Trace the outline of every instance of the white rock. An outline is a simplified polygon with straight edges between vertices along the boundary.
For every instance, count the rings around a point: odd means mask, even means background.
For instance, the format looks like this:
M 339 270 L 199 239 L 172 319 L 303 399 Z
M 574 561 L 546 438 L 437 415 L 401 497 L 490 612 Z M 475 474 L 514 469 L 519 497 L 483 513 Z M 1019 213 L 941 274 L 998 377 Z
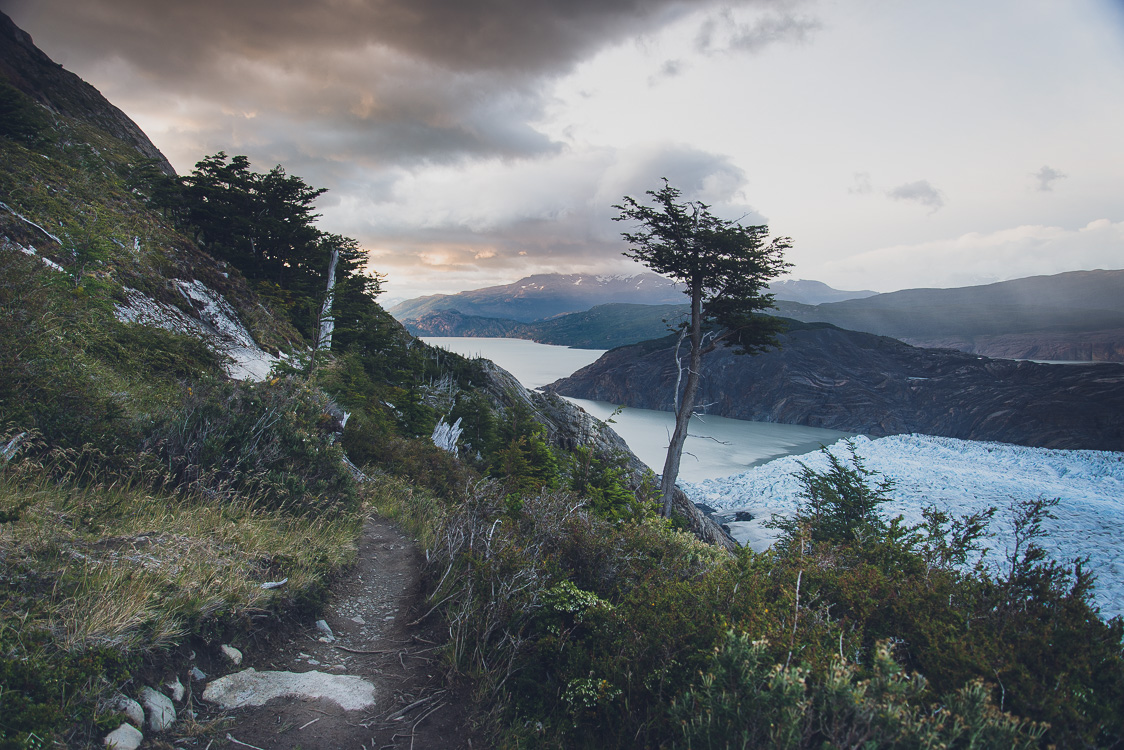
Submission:
M 139 702 L 124 695 L 118 695 L 112 706 L 127 717 L 135 727 L 140 727 L 144 725 L 144 710 Z
M 165 685 L 170 691 L 170 695 L 175 702 L 182 702 L 185 695 L 185 689 L 180 680 L 177 678 L 172 681 L 165 683 Z
M 227 644 L 222 644 L 221 649 L 222 653 L 236 666 L 241 665 L 243 657 L 241 652 L 237 649 Z
M 315 625 L 318 631 L 319 631 L 327 638 L 331 641 L 335 641 L 335 637 L 333 631 L 325 620 L 321 619 L 316 621 Z
M 375 704 L 375 687 L 370 683 L 353 675 L 333 675 L 315 671 L 299 673 L 276 671 L 257 672 L 254 668 L 249 669 L 217 679 L 208 684 L 203 694 L 203 699 L 229 709 L 251 706 L 260 706 L 277 697 L 323 698 L 334 702 L 347 711 L 367 709 Z
M 136 750 L 140 745 L 143 740 L 143 733 L 129 724 L 123 723 L 119 727 L 108 734 L 104 739 L 104 743 L 107 747 L 119 750 Z
M 207 675 L 198 668 L 193 666 L 190 672 L 191 678 L 196 681 L 201 681 L 206 679 Z
M 148 726 L 155 731 L 164 731 L 176 721 L 176 711 L 170 698 L 150 687 L 146 687 L 141 691 L 140 698 L 141 702 L 145 709 L 148 717 Z

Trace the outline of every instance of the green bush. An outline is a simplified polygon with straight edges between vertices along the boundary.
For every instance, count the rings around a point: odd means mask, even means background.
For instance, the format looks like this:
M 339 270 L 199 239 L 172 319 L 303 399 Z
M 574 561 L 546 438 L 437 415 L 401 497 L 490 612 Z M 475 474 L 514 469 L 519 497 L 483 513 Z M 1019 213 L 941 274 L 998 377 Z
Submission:
M 354 482 L 344 466 L 342 449 L 334 442 L 338 424 L 326 395 L 295 378 L 275 378 L 263 383 L 201 383 L 184 387 L 182 406 L 165 415 L 152 427 L 142 446 L 142 452 L 157 457 L 175 486 L 222 495 L 238 493 L 265 508 L 297 513 L 331 514 L 352 509 L 357 501 Z

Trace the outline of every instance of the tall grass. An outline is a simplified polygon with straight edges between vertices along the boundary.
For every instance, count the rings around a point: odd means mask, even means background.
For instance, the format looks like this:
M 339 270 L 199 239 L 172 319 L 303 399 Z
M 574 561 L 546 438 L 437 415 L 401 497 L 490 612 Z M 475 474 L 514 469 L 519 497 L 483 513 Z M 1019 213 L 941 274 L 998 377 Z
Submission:
M 0 467 L 0 718 L 0 747 L 17 747 L 33 735 L 42 737 L 66 728 L 96 726 L 96 705 L 119 688 L 136 666 L 190 636 L 220 633 L 229 626 L 245 627 L 256 614 L 286 610 L 319 601 L 331 576 L 353 560 L 361 513 L 336 514 L 330 519 L 265 509 L 252 496 L 237 502 L 215 503 L 212 493 L 174 492 L 154 488 L 151 481 L 98 478 L 96 466 L 86 470 L 72 461 L 73 455 L 56 452 L 43 462 L 30 458 Z M 285 586 L 265 589 L 262 583 L 286 579 Z

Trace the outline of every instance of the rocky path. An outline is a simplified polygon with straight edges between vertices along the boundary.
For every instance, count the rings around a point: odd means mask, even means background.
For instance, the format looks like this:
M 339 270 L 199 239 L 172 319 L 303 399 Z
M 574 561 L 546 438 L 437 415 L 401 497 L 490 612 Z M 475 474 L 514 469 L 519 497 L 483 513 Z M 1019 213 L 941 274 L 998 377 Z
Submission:
M 334 587 L 322 623 L 295 631 L 284 643 L 248 655 L 232 673 L 209 682 L 203 696 L 205 711 L 215 719 L 225 713 L 229 720 L 213 737 L 212 748 L 383 750 L 398 748 L 456 750 L 473 747 L 469 724 L 467 692 L 448 688 L 436 654 L 442 632 L 434 626 L 415 622 L 425 610 L 420 578 L 423 559 L 415 543 L 391 522 L 376 518 L 367 522 L 360 541 L 357 567 Z

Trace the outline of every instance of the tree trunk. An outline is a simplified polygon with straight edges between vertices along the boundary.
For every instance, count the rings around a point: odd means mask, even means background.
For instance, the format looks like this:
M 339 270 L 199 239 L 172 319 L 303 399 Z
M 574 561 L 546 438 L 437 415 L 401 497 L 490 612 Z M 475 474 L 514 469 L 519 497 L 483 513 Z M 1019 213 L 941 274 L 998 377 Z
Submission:
M 334 328 L 334 318 L 331 313 L 334 297 L 334 288 L 336 281 L 336 268 L 339 256 L 339 249 L 337 248 L 332 251 L 328 273 L 326 296 L 320 312 L 319 323 L 319 329 L 316 350 L 331 350 L 332 338 Z
M 670 517 L 674 498 L 675 483 L 678 476 L 682 454 L 699 385 L 699 376 L 701 369 L 702 331 L 702 314 L 701 310 L 702 294 L 701 282 L 693 279 L 691 290 L 691 306 L 690 337 L 691 341 L 690 360 L 685 388 L 676 413 L 676 422 L 661 477 L 661 493 L 663 504 L 663 517 Z

